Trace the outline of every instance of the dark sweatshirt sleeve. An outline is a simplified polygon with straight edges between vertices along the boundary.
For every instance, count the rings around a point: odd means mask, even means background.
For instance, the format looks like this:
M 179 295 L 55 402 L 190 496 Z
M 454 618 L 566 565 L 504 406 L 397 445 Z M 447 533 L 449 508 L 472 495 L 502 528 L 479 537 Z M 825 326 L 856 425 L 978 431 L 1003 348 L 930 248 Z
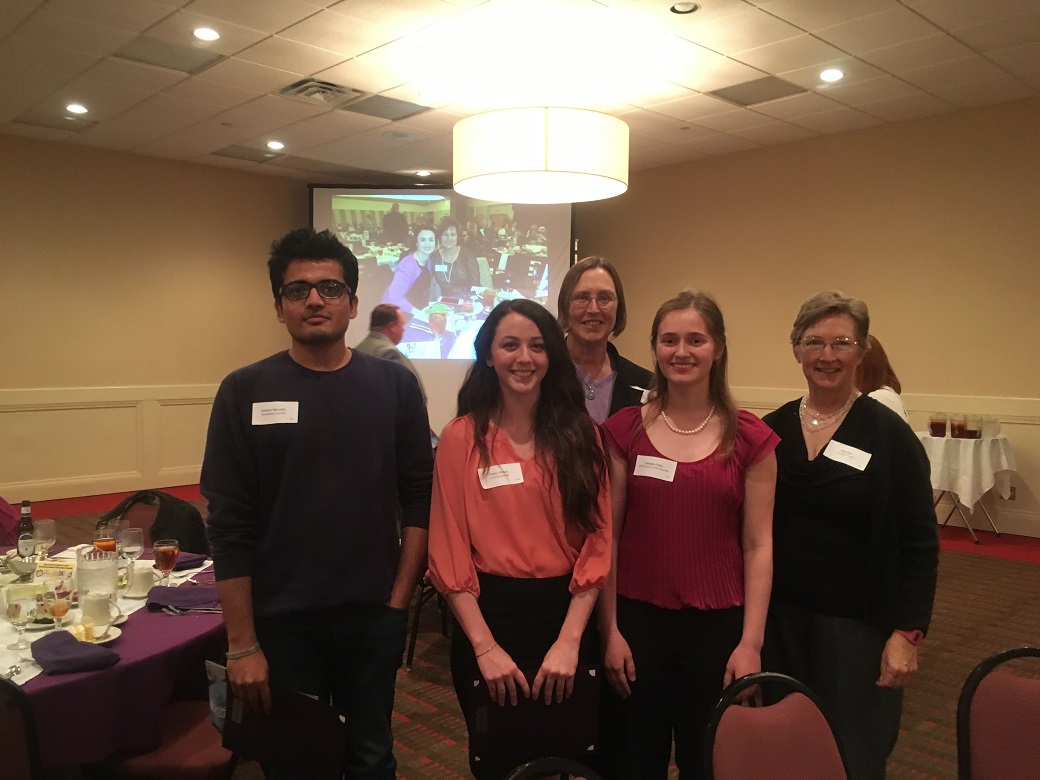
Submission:
M 207 527 L 212 547 L 215 577 L 220 580 L 252 575 L 261 526 L 255 499 L 260 495 L 257 470 L 246 439 L 236 379 L 234 373 L 223 381 L 215 397 L 210 419 L 199 488 L 208 503 Z
M 431 499 L 433 460 L 429 420 L 426 407 L 416 377 L 401 366 L 402 370 L 397 372 L 400 391 L 398 404 L 396 449 L 397 455 L 397 484 L 399 500 L 401 507 L 401 526 L 428 529 Z

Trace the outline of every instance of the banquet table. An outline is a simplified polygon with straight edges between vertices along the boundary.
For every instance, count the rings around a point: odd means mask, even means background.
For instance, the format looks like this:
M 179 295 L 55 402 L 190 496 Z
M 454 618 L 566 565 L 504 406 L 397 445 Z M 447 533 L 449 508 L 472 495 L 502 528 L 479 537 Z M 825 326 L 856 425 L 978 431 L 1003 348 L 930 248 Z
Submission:
M 1010 495 L 1010 477 L 1016 470 L 1015 457 L 1008 439 L 1004 436 L 969 439 L 946 437 L 934 437 L 921 431 L 917 434 L 925 449 L 931 465 L 931 480 L 933 489 L 939 492 L 936 505 L 945 493 L 955 498 L 954 505 L 943 524 L 948 522 L 954 511 L 958 512 L 977 544 L 978 540 L 961 507 L 967 507 L 971 513 L 977 504 L 981 507 L 995 533 L 1000 533 L 987 509 L 980 501 L 986 493 L 993 489 L 1006 500 Z
M 227 642 L 221 614 L 199 613 L 172 615 L 143 608 L 144 600 L 119 599 L 123 612 L 135 610 L 120 627 L 122 634 L 107 646 L 120 655 L 118 663 L 104 670 L 50 676 L 38 673 L 22 684 L 34 716 L 41 761 L 45 770 L 97 762 L 122 751 L 148 751 L 160 745 L 160 716 L 166 703 L 176 698 L 206 698 L 205 660 L 222 660 Z M 0 625 L 4 646 L 15 634 L 6 621 Z M 0 650 L 6 668 L 11 651 Z M 26 639 L 34 639 L 33 632 L 26 632 Z M 32 663 L 22 662 L 23 667 L 36 667 Z

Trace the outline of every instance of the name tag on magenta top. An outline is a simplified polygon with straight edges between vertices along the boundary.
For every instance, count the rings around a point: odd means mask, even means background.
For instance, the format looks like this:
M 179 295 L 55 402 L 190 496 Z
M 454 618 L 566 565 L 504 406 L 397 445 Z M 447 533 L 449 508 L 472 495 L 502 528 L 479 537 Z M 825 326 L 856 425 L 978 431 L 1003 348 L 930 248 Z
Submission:
M 274 401 L 270 402 L 260 402 L 252 404 L 252 425 L 289 424 L 294 424 L 298 422 L 298 409 L 299 403 L 295 401 Z
M 864 471 L 872 456 L 870 453 L 832 439 L 823 451 L 823 455 L 828 458 L 837 462 L 846 464 L 861 471 Z
M 478 475 L 482 488 L 490 489 L 507 485 L 520 484 L 524 482 L 521 465 L 518 463 L 492 465 L 484 469 L 478 469 Z
M 662 458 L 639 455 L 638 454 L 633 472 L 633 476 L 642 476 L 657 479 L 668 482 L 673 482 L 675 474 L 677 463 L 674 461 Z

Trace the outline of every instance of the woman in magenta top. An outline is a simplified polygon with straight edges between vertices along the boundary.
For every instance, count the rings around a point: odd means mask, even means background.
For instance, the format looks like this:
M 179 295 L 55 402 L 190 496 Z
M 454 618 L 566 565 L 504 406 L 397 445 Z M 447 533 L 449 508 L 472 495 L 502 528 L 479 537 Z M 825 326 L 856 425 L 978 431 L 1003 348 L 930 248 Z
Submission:
M 599 604 L 599 618 L 607 678 L 614 692 L 603 703 L 604 771 L 618 780 L 666 778 L 673 736 L 681 780 L 703 777 L 703 738 L 710 711 L 728 682 L 758 670 L 772 576 L 771 520 L 776 474 L 776 434 L 755 416 L 737 409 L 727 386 L 727 351 L 723 318 L 715 301 L 707 294 L 685 290 L 659 307 L 650 336 L 655 360 L 654 385 L 646 406 L 625 408 L 607 420 L 604 426 L 612 460 L 611 480 L 616 563 Z

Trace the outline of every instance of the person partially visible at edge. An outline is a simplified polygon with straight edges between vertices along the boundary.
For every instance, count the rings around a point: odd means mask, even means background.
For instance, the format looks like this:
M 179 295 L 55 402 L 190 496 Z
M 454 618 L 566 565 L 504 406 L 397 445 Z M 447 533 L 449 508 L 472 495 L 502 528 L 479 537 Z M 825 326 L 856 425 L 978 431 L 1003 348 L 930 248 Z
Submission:
M 856 370 L 856 386 L 859 391 L 877 400 L 898 414 L 905 421 L 909 422 L 905 407 L 900 396 L 901 384 L 893 368 L 881 343 L 874 335 L 869 335 L 869 346 Z
M 603 425 L 611 456 L 615 551 L 615 565 L 599 603 L 598 616 L 608 688 L 603 691 L 601 737 L 603 774 L 617 780 L 663 780 L 667 777 L 673 737 L 679 776 L 685 780 L 704 777 L 704 738 L 710 715 L 725 686 L 741 676 L 760 671 L 772 571 L 772 509 L 776 478 L 776 434 L 755 415 L 738 409 L 727 385 L 728 351 L 723 315 L 711 295 L 686 289 L 661 305 L 654 318 L 650 338 L 656 373 L 647 405 L 622 409 Z
M 201 491 L 210 504 L 208 521 L 218 590 L 228 637 L 228 677 L 233 693 L 252 709 L 269 712 L 271 683 L 330 701 L 346 718 L 345 778 L 391 780 L 396 776 L 391 720 L 396 672 L 402 661 L 409 603 L 425 565 L 432 465 L 428 418 L 418 383 L 404 366 L 346 348 L 343 336 L 357 312 L 358 261 L 331 234 L 306 228 L 292 231 L 273 244 L 268 265 L 276 315 L 290 336 L 290 348 L 231 373 L 221 384 L 214 401 L 201 476 Z
M 619 274 L 607 260 L 597 255 L 579 261 L 569 269 L 563 280 L 558 300 L 558 321 L 566 334 L 567 348 L 582 386 L 587 411 L 597 423 L 602 423 L 621 408 L 640 405 L 651 382 L 651 372 L 620 356 L 610 339 L 624 332 L 627 320 L 624 292 Z
M 910 426 L 876 400 L 860 394 L 855 385 L 856 370 L 869 349 L 869 314 L 865 302 L 831 290 L 810 297 L 801 307 L 790 333 L 792 348 L 807 383 L 807 393 L 763 418 L 782 439 L 777 449 L 778 473 L 774 518 L 774 585 L 764 656 L 768 668 L 794 676 L 814 690 L 831 716 L 847 760 L 850 780 L 881 780 L 899 732 L 903 691 L 918 669 L 918 648 L 929 627 L 936 587 L 939 548 L 928 457 Z
M 578 664 L 596 664 L 598 651 L 593 628 L 586 626 L 611 564 L 608 464 L 597 427 L 584 411 L 580 389 L 557 322 L 543 307 L 529 300 L 510 300 L 494 308 L 475 338 L 476 358 L 458 394 L 458 415 L 442 432 L 436 463 L 430 527 L 430 570 L 434 584 L 447 599 L 462 630 L 452 633 L 451 674 L 471 738 L 476 728 L 472 681 L 482 679 L 495 703 L 509 707 L 525 696 L 559 703 L 572 694 Z M 479 780 L 500 780 L 516 765 L 547 754 L 539 744 L 518 744 L 509 765 L 498 766 L 470 755 L 470 768 Z M 488 735 L 503 741 L 516 739 L 514 734 Z
M 432 267 L 430 258 L 436 247 L 437 240 L 433 228 L 428 226 L 417 226 L 412 251 L 400 259 L 394 271 L 393 277 L 382 297 L 381 303 L 398 306 L 405 314 L 423 321 L 427 320 L 426 310 L 431 301 Z
M 397 306 L 390 304 L 380 304 L 373 308 L 370 317 L 369 334 L 354 348 L 358 351 L 383 359 L 394 361 L 406 367 L 415 377 L 418 382 L 425 402 L 427 401 L 427 395 L 421 378 L 414 364 L 395 346 L 402 341 L 406 325 L 403 314 Z

